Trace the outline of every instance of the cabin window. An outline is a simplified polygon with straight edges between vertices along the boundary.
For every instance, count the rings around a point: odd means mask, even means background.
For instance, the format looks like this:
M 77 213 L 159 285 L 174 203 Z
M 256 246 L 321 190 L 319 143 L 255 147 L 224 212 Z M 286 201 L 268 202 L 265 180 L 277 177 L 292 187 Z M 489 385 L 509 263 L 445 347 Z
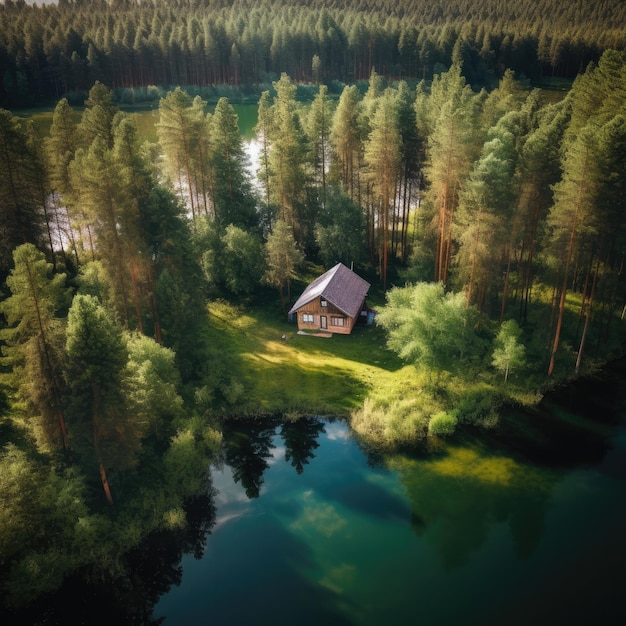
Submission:
M 327 307 L 327 301 L 325 299 L 321 299 L 321 307 Z
M 341 317 L 331 316 L 331 326 L 344 326 L 345 324 L 345 318 Z
M 305 323 L 312 323 L 314 322 L 314 318 L 313 314 L 305 313 L 303 313 L 302 316 L 302 322 Z

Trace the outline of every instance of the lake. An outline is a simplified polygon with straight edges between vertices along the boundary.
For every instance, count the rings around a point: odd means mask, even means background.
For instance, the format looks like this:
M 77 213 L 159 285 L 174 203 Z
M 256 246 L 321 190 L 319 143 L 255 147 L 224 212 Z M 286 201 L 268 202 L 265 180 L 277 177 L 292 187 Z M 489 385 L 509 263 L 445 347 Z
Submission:
M 180 584 L 170 589 L 155 606 L 154 618 L 164 618 L 164 624 L 350 624 L 355 625 L 450 624 L 614 624 L 626 617 L 623 590 L 626 555 L 626 428 L 624 424 L 625 399 L 594 381 L 551 397 L 532 413 L 509 415 L 501 429 L 484 434 L 474 433 L 409 454 L 372 458 L 357 444 L 345 422 L 309 419 L 301 424 L 249 423 L 226 430 L 224 466 L 213 469 L 216 516 L 201 557 L 183 556 Z
M 43 600 L 10 623 L 74 625 L 87 623 L 188 625 L 338 625 L 369 626 L 475 624 L 486 625 L 558 624 L 577 625 L 626 623 L 623 592 L 626 555 L 626 391 L 623 385 L 626 363 L 621 361 L 599 379 L 581 381 L 550 395 L 533 411 L 507 413 L 495 430 L 464 432 L 446 442 L 431 442 L 405 454 L 373 455 L 356 441 L 345 421 L 307 418 L 294 423 L 271 418 L 226 423 L 220 461 L 211 467 L 212 489 L 188 503 L 188 524 L 184 531 L 157 532 L 125 558 L 130 575 L 118 586 L 73 578 L 58 592 Z
M 145 141 L 156 142 L 157 138 L 155 126 L 159 118 L 158 103 L 151 106 L 147 105 L 140 107 L 119 107 L 133 117 L 137 125 L 138 135 L 140 143 Z M 239 119 L 239 128 L 245 142 L 254 138 L 254 128 L 257 122 L 258 105 L 254 104 L 232 104 Z M 14 115 L 21 118 L 32 120 L 41 137 L 47 137 L 52 123 L 53 115 L 53 110 L 44 109 L 15 110 Z M 73 118 L 76 125 L 81 121 L 82 109 L 75 106 Z M 207 112 L 213 113 L 215 105 L 211 104 L 207 106 Z

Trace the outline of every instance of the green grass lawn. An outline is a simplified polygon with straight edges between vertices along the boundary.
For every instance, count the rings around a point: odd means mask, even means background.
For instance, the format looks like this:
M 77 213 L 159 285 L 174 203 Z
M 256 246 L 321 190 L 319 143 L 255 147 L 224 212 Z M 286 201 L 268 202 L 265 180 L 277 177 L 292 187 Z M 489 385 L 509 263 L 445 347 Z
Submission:
M 227 352 L 234 360 L 233 365 L 244 388 L 244 393 L 236 408 L 247 413 L 281 413 L 298 412 L 310 414 L 345 415 L 360 407 L 371 390 L 377 387 L 394 386 L 402 363 L 386 346 L 382 328 L 359 326 L 349 335 L 334 335 L 329 338 L 297 335 L 297 325 L 288 323 L 279 302 L 270 301 L 245 308 L 221 301 L 212 302 L 209 306 L 210 340 L 215 350 Z
M 404 363 L 386 347 L 385 332 L 377 326 L 357 326 L 350 335 L 334 335 L 328 338 L 297 334 L 297 325 L 289 323 L 276 292 L 268 289 L 246 304 L 234 304 L 217 299 L 208 305 L 209 337 L 214 388 L 225 397 L 220 410 L 223 416 L 282 414 L 288 417 L 300 415 L 319 415 L 348 417 L 355 432 L 371 445 L 387 448 L 413 444 L 429 435 L 438 436 L 432 421 L 491 428 L 498 423 L 500 407 L 504 405 L 532 405 L 539 401 L 544 390 L 573 374 L 572 352 L 563 347 L 555 375 L 549 380 L 543 367 L 545 350 L 535 353 L 528 347 L 529 362 L 505 384 L 501 373 L 490 366 L 491 347 L 487 347 L 484 358 L 454 373 L 445 371 L 433 372 Z M 293 293 L 299 293 L 309 279 L 308 275 L 292 286 Z M 373 288 L 373 297 L 368 301 L 381 307 L 382 299 Z M 572 311 L 581 305 L 573 296 L 569 301 Z M 572 320 L 566 317 L 567 326 L 575 324 L 576 316 L 572 314 Z M 540 335 L 537 341 L 546 346 Z

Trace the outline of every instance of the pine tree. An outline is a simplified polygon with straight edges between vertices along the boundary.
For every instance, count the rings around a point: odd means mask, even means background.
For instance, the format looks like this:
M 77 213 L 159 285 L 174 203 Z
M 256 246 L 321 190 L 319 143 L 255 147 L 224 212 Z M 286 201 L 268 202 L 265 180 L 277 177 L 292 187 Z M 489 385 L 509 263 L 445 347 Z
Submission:
M 485 144 L 480 158 L 476 163 L 460 196 L 454 232 L 459 243 L 459 250 L 456 258 L 465 288 L 468 305 L 477 303 L 479 310 L 484 310 L 489 296 L 502 290 L 500 270 L 506 258 L 510 232 L 513 226 L 514 173 L 516 162 L 513 134 L 501 125 L 497 125 L 490 134 L 490 139 Z
M 114 504 L 109 475 L 129 468 L 136 464 L 143 427 L 127 409 L 124 402 L 123 377 L 128 358 L 128 354 L 121 329 L 113 320 L 109 312 L 101 306 L 95 297 L 80 294 L 75 296 L 68 315 L 67 338 L 65 351 L 67 360 L 66 377 L 72 393 L 71 421 L 72 445 L 78 456 L 78 460 L 90 473 L 89 468 L 97 469 L 108 504 Z
M 200 208 L 196 205 L 200 179 L 197 167 L 199 163 L 197 148 L 201 138 L 197 107 L 193 109 L 193 101 L 190 96 L 179 87 L 169 93 L 159 103 L 159 120 L 156 126 L 159 143 L 164 154 L 165 162 L 165 172 L 179 193 L 182 201 L 189 205 L 193 218 Z M 195 110 L 196 119 L 192 118 Z
M 258 224 L 254 195 L 246 168 L 246 156 L 235 110 L 226 98 L 221 98 L 218 102 L 211 120 L 211 135 L 213 147 L 212 163 L 214 183 L 214 203 L 215 219 L 224 227 L 231 224 L 247 230 L 253 230 Z
M 433 215 L 432 224 L 436 234 L 435 267 L 435 280 L 446 282 L 453 254 L 452 227 L 458 202 L 458 196 L 462 182 L 469 172 L 476 147 L 475 133 L 478 101 L 461 75 L 459 66 L 454 66 L 450 71 L 435 78 L 432 85 L 424 127 L 430 129 L 428 137 L 426 176 L 429 183 L 426 197 Z
M 34 421 L 33 430 L 41 452 L 51 452 L 62 448 L 67 451 L 68 445 L 64 403 L 65 386 L 61 369 L 63 358 L 64 329 L 60 315 L 68 303 L 64 274 L 52 275 L 52 265 L 47 262 L 44 255 L 31 244 L 22 244 L 13 251 L 14 267 L 6 281 L 12 295 L 0 303 L 0 310 L 5 316 L 9 326 L 0 332 L 0 337 L 6 344 L 4 350 L 5 360 L 12 368 L 12 385 L 27 405 Z
M 313 166 L 315 183 L 320 187 L 321 206 L 325 205 L 327 193 L 327 174 L 330 154 L 330 131 L 332 119 L 331 102 L 328 96 L 328 88 L 324 85 L 320 85 L 317 93 L 311 105 L 308 116 L 307 132 L 309 137 L 311 161 Z
M 555 187 L 555 201 L 548 217 L 548 223 L 551 229 L 549 243 L 553 258 L 557 261 L 560 281 L 557 310 L 557 320 L 551 347 L 548 375 L 553 373 L 562 330 L 572 261 L 576 252 L 587 237 L 595 235 L 597 227 L 594 208 L 598 194 L 596 128 L 591 124 L 581 130 L 576 138 L 567 146 L 563 167 L 563 178 Z
M 308 195 L 308 178 L 305 167 L 306 157 L 306 139 L 296 106 L 296 86 L 287 75 L 283 73 L 280 80 L 273 83 L 277 93 L 272 107 L 274 121 L 272 128 L 270 156 L 269 154 L 272 201 L 278 208 L 278 217 L 292 228 L 296 241 L 302 245 L 312 235 L 313 225 L 306 214 Z
M 40 212 L 41 206 L 40 202 L 38 160 L 29 147 L 27 135 L 18 119 L 12 116 L 10 112 L 0 109 L 0 276 L 8 271 L 12 264 L 12 250 L 23 243 L 40 244 L 44 230 Z
M 330 139 L 333 150 L 332 170 L 334 179 L 339 180 L 343 188 L 353 201 L 360 202 L 360 172 L 362 160 L 363 146 L 359 111 L 360 95 L 357 87 L 354 85 L 343 88 L 333 119 Z
M 368 169 L 368 178 L 374 195 L 377 212 L 374 221 L 377 243 L 379 263 L 379 271 L 382 281 L 383 289 L 386 289 L 390 239 L 390 224 L 396 213 L 396 189 L 399 181 L 401 150 L 401 139 L 398 127 L 398 112 L 395 92 L 388 88 L 381 98 L 371 122 L 371 133 L 365 145 L 364 159 Z
M 268 237 L 266 245 L 267 272 L 266 279 L 268 283 L 278 288 L 281 301 L 284 308 L 284 289 L 287 288 L 287 296 L 290 296 L 290 283 L 297 269 L 303 262 L 304 256 L 297 246 L 290 226 L 282 220 L 275 220 L 272 231 Z

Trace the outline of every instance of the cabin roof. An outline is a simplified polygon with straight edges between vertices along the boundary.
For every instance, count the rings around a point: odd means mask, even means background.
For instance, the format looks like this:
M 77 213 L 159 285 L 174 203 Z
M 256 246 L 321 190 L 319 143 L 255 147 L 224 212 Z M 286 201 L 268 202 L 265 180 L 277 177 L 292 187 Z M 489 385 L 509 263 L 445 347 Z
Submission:
M 341 311 L 351 317 L 357 316 L 369 289 L 370 284 L 340 262 L 310 283 L 294 304 L 289 313 L 293 313 L 318 297 L 323 297 Z

